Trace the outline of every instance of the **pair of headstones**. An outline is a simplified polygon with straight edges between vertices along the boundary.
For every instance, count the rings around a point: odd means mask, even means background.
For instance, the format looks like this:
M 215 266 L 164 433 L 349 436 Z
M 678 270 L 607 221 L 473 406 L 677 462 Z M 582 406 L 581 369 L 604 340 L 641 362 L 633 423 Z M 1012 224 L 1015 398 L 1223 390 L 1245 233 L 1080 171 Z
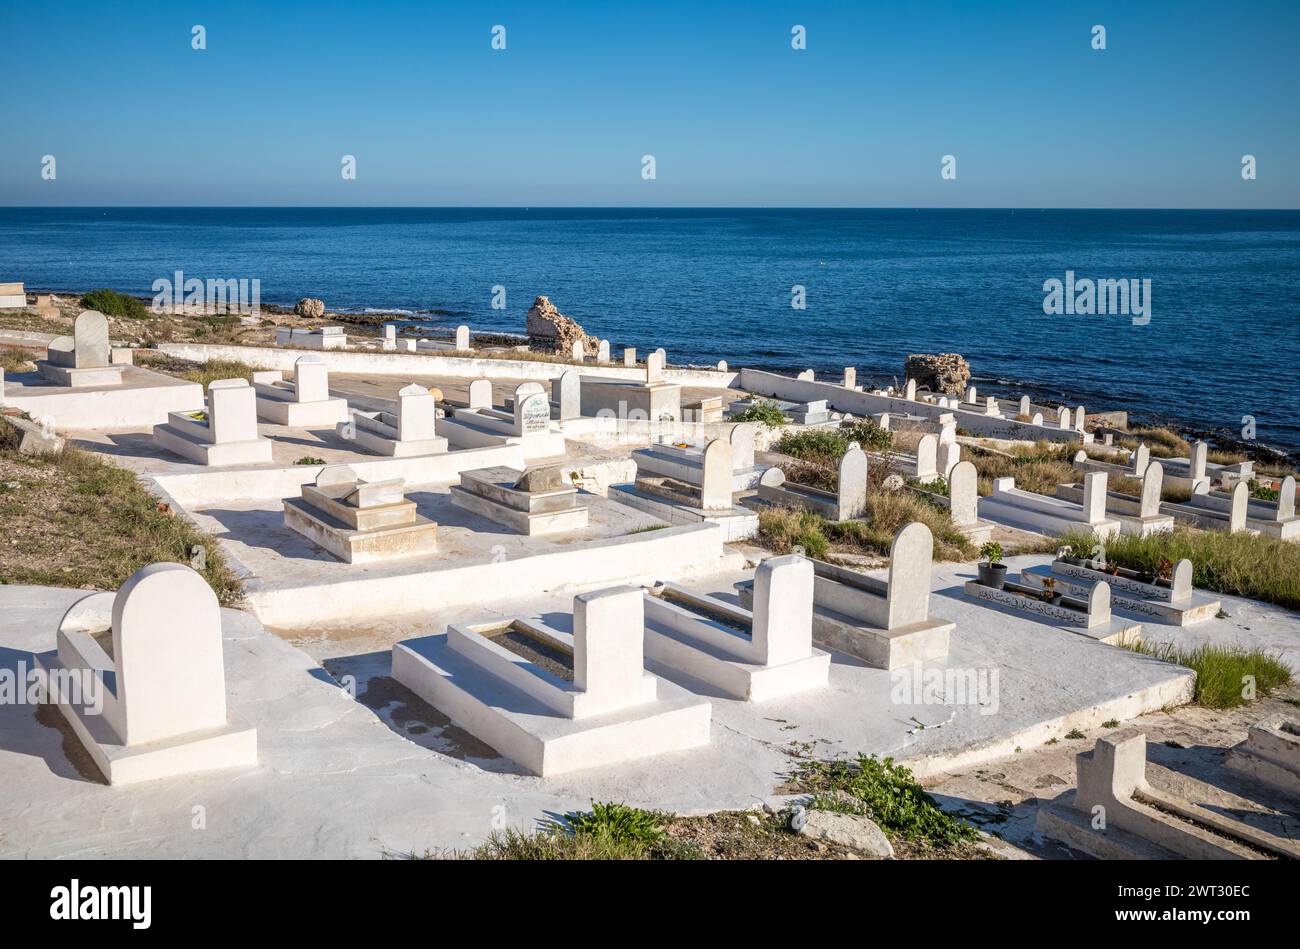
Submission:
M 92 310 L 86 310 L 79 314 L 74 323 L 73 337 L 61 336 L 50 342 L 47 349 L 47 359 L 54 366 L 77 369 L 105 368 L 111 365 L 111 350 L 107 319 L 102 313 Z

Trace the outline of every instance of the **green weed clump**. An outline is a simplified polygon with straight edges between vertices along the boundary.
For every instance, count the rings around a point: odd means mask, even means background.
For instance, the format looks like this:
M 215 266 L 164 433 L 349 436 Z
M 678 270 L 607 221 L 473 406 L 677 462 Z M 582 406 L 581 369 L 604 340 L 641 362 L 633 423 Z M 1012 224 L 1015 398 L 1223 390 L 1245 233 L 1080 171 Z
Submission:
M 96 310 L 106 315 L 134 319 L 147 319 L 151 315 L 145 304 L 138 299 L 104 287 L 83 295 L 80 304 L 85 309 Z

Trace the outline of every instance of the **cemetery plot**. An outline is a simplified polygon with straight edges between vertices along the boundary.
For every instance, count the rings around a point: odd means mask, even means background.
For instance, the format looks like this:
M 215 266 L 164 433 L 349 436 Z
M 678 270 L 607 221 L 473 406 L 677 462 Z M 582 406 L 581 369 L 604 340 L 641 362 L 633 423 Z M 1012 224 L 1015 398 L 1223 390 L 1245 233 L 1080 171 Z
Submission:
M 551 406 L 542 385 L 532 382 L 521 383 L 516 389 L 505 410 L 491 406 L 491 385 L 477 388 L 471 387 L 470 408 L 455 408 L 452 415 L 438 420 L 437 428 L 450 444 L 461 449 L 506 444 L 519 444 L 524 450 L 525 458 L 555 457 L 564 454 L 564 437 L 551 429 Z
M 403 478 L 371 482 L 362 481 L 348 465 L 324 467 L 314 484 L 302 485 L 300 498 L 284 499 L 284 524 L 345 563 L 358 564 L 436 552 L 436 523 L 419 515 L 415 503 L 405 499 Z
M 1186 558 L 1171 566 L 1168 577 L 1144 575 L 1130 569 L 1094 561 L 1072 558 L 1058 558 L 1049 566 L 1030 567 L 1021 574 L 1027 584 L 1043 589 L 1046 578 L 1052 578 L 1051 588 L 1083 600 L 1087 599 L 1094 585 L 1107 582 L 1111 590 L 1112 604 L 1126 611 L 1181 626 L 1187 626 L 1215 618 L 1222 606 L 1219 598 L 1197 592 L 1192 587 L 1193 564 Z
M 532 536 L 584 529 L 588 523 L 588 508 L 579 504 L 577 489 L 564 483 L 560 465 L 522 470 L 505 467 L 493 467 L 462 472 L 460 484 L 451 488 L 451 500 L 457 505 L 521 533 Z
M 1246 530 L 1289 541 L 1300 539 L 1300 518 L 1295 514 L 1296 484 L 1294 476 L 1287 476 L 1282 481 L 1277 502 L 1250 497 L 1248 485 L 1244 482 L 1237 482 L 1229 492 L 1213 490 L 1193 494 L 1188 503 L 1179 505 L 1167 504 L 1168 509 L 1203 526 L 1223 529 L 1225 522 L 1229 531 Z
M 1249 727 L 1247 739 L 1230 749 L 1225 761 L 1227 766 L 1255 780 L 1263 782 L 1294 796 L 1300 796 L 1300 719 L 1285 715 L 1277 715 Z
M 276 327 L 276 345 L 326 350 L 345 349 L 347 345 L 347 336 L 343 326 L 329 326 L 316 329 Z
M 424 387 L 413 384 L 399 390 L 397 402 L 397 413 L 354 411 L 351 419 L 335 426 L 338 436 L 361 450 L 391 457 L 408 457 L 442 453 L 448 451 L 448 440 L 436 432 L 437 408 L 435 397 Z
M 705 683 L 734 698 L 757 702 L 826 686 L 831 655 L 812 647 L 813 565 L 802 557 L 789 556 L 766 559 L 755 573 L 752 612 L 713 597 L 698 594 L 668 582 L 645 593 L 645 655 L 663 667 Z
M 121 385 L 124 367 L 111 364 L 110 340 L 107 321 L 103 314 L 93 310 L 87 310 L 78 315 L 74 324 L 74 335 L 70 337 L 59 337 L 49 343 L 47 350 L 47 359 L 35 362 L 41 375 L 55 385 L 73 387 Z
M 707 446 L 671 436 L 660 436 L 650 447 L 632 452 L 632 457 L 640 471 L 701 487 L 704 481 L 704 453 Z M 757 466 L 754 457 L 754 423 L 741 423 L 732 427 L 728 440 L 731 446 L 732 475 L 730 487 L 732 494 L 756 487 L 767 466 Z
M 393 677 L 444 714 L 529 772 L 544 777 L 699 747 L 710 742 L 711 703 L 645 671 L 643 657 L 643 597 L 639 587 L 615 587 L 574 597 L 571 634 L 540 622 L 515 618 L 502 622 L 450 625 L 446 634 L 395 644 L 393 651 Z
M 239 465 L 266 463 L 272 461 L 272 442 L 258 434 L 255 390 L 243 379 L 215 380 L 209 385 L 205 412 L 170 412 L 167 423 L 153 427 L 153 442 L 160 448 L 203 465 L 212 466 Z
M 1158 462 L 1149 462 L 1141 475 L 1142 485 L 1140 497 L 1134 497 L 1120 492 L 1107 490 L 1105 498 L 1105 512 L 1119 520 L 1122 533 L 1144 537 L 1173 530 L 1175 521 L 1174 517 L 1161 511 L 1164 476 L 1163 465 Z M 1086 497 L 1084 484 L 1057 485 L 1055 496 L 1063 500 L 1082 505 Z M 1076 467 L 1080 460 L 1076 457 Z
M 999 587 L 985 585 L 976 580 L 966 581 L 963 592 L 969 597 L 1053 621 L 1060 627 L 1110 645 L 1132 644 L 1140 639 L 1142 624 L 1112 618 L 1110 586 L 1104 581 L 1094 583 L 1084 598 L 1065 594 L 1041 583 L 1032 583 L 1023 574 L 1019 582 L 1008 579 Z
M 54 687 L 52 698 L 109 784 L 120 785 L 216 769 L 254 766 L 257 762 L 256 731 L 227 706 L 222 649 L 222 616 L 214 593 L 198 573 L 178 563 L 155 563 L 136 572 L 114 593 L 93 593 L 70 606 L 59 625 L 56 650 L 35 657 Z M 111 656 L 102 644 L 111 644 Z
M 1077 788 L 1038 808 L 1037 831 L 1079 850 L 1103 859 L 1235 859 L 1300 858 L 1300 844 L 1223 815 L 1217 810 L 1152 787 L 1146 779 L 1146 737 L 1134 728 L 1098 739 L 1094 750 L 1077 755 Z
M 280 371 L 254 372 L 253 383 L 256 391 L 258 417 L 272 423 L 297 427 L 333 426 L 348 421 L 348 407 L 346 399 L 329 397 L 328 368 L 317 356 L 303 356 L 295 362 L 293 381 L 285 381 Z
M 868 461 L 866 455 L 854 442 L 839 460 L 837 489 L 832 492 L 814 486 L 785 481 L 785 474 L 778 468 L 769 468 L 761 477 L 758 492 L 759 499 L 772 505 L 802 508 L 813 511 L 832 521 L 845 521 L 862 516 L 866 508 Z
M 1121 530 L 1120 522 L 1107 516 L 1106 508 L 1107 474 L 1100 472 L 1088 472 L 1085 477 L 1083 504 L 1078 504 L 1056 497 L 1048 497 L 1016 488 L 1014 478 L 994 478 L 992 495 L 978 499 L 978 511 L 985 519 L 1022 530 L 1055 537 L 1074 529 L 1089 530 L 1104 540 Z
M 887 580 L 818 560 L 811 560 L 814 571 L 812 628 L 814 640 L 819 644 L 856 657 L 877 668 L 890 670 L 946 657 L 955 622 L 928 615 L 933 539 L 927 526 L 921 523 L 911 523 L 899 530 L 892 545 Z M 752 609 L 754 580 L 735 583 L 743 608 Z
M 666 475 L 638 470 L 635 483 L 610 485 L 609 499 L 648 513 L 671 524 L 706 522 L 715 523 L 722 527 L 727 542 L 751 538 L 758 530 L 758 517 L 754 512 L 734 505 L 732 488 L 735 476 L 732 445 L 727 439 L 718 438 L 709 442 L 699 454 L 699 469 L 683 464 L 680 474 L 698 481 L 682 480 Z M 746 441 L 743 434 L 737 439 L 739 451 L 744 453 Z
M 619 419 L 637 419 L 653 421 L 680 420 L 682 416 L 681 386 L 664 380 L 665 355 L 661 349 L 647 355 L 644 381 L 611 380 L 593 376 L 582 376 L 580 386 L 580 414 L 587 417 L 607 416 Z M 635 350 L 625 350 L 625 365 L 635 365 Z

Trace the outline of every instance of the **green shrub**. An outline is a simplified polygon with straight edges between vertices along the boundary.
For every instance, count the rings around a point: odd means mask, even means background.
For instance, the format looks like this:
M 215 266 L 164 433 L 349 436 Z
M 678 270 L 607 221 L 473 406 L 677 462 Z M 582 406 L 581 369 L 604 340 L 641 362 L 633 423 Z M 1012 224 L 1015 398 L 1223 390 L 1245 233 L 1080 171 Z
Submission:
M 84 308 L 96 310 L 106 315 L 134 319 L 146 319 L 151 315 L 143 302 L 133 297 L 106 288 L 93 291 L 82 296 L 80 305 Z
M 775 428 L 787 424 L 787 418 L 775 401 L 760 399 L 744 410 L 731 416 L 731 420 L 737 422 L 761 422 L 769 428 Z
M 872 420 L 854 420 L 851 425 L 840 429 L 848 442 L 857 442 L 863 450 L 882 452 L 891 450 L 894 440 L 892 432 L 882 428 Z
M 795 774 L 796 782 L 814 794 L 810 806 L 816 809 L 865 814 L 888 833 L 939 848 L 948 848 L 964 841 L 976 841 L 980 836 L 974 827 L 943 811 L 914 778 L 908 768 L 894 764 L 892 758 L 879 759 L 859 754 L 856 761 L 812 762 L 803 765 Z
M 784 433 L 775 446 L 776 451 L 800 460 L 831 465 L 836 464 L 847 450 L 849 441 L 840 431 L 820 430 L 792 431 Z

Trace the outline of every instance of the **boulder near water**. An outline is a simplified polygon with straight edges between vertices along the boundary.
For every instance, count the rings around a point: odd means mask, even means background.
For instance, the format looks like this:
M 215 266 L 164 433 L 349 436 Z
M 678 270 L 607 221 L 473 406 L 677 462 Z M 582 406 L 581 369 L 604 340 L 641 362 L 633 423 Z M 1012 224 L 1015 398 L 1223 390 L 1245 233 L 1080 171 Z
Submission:
M 939 354 L 909 354 L 905 362 L 904 371 L 904 379 L 915 379 L 918 388 L 927 388 L 932 392 L 950 395 L 962 395 L 971 377 L 970 364 L 958 353 L 941 353 Z
M 530 349 L 537 351 L 570 354 L 574 342 L 581 341 L 585 352 L 593 356 L 598 350 L 599 340 L 588 335 L 580 324 L 560 313 L 547 296 L 538 295 L 526 316 L 526 328 Z
M 311 319 L 317 319 L 323 316 L 325 311 L 325 306 L 324 301 L 318 298 L 302 298 L 295 305 L 293 311 L 296 315 Z

